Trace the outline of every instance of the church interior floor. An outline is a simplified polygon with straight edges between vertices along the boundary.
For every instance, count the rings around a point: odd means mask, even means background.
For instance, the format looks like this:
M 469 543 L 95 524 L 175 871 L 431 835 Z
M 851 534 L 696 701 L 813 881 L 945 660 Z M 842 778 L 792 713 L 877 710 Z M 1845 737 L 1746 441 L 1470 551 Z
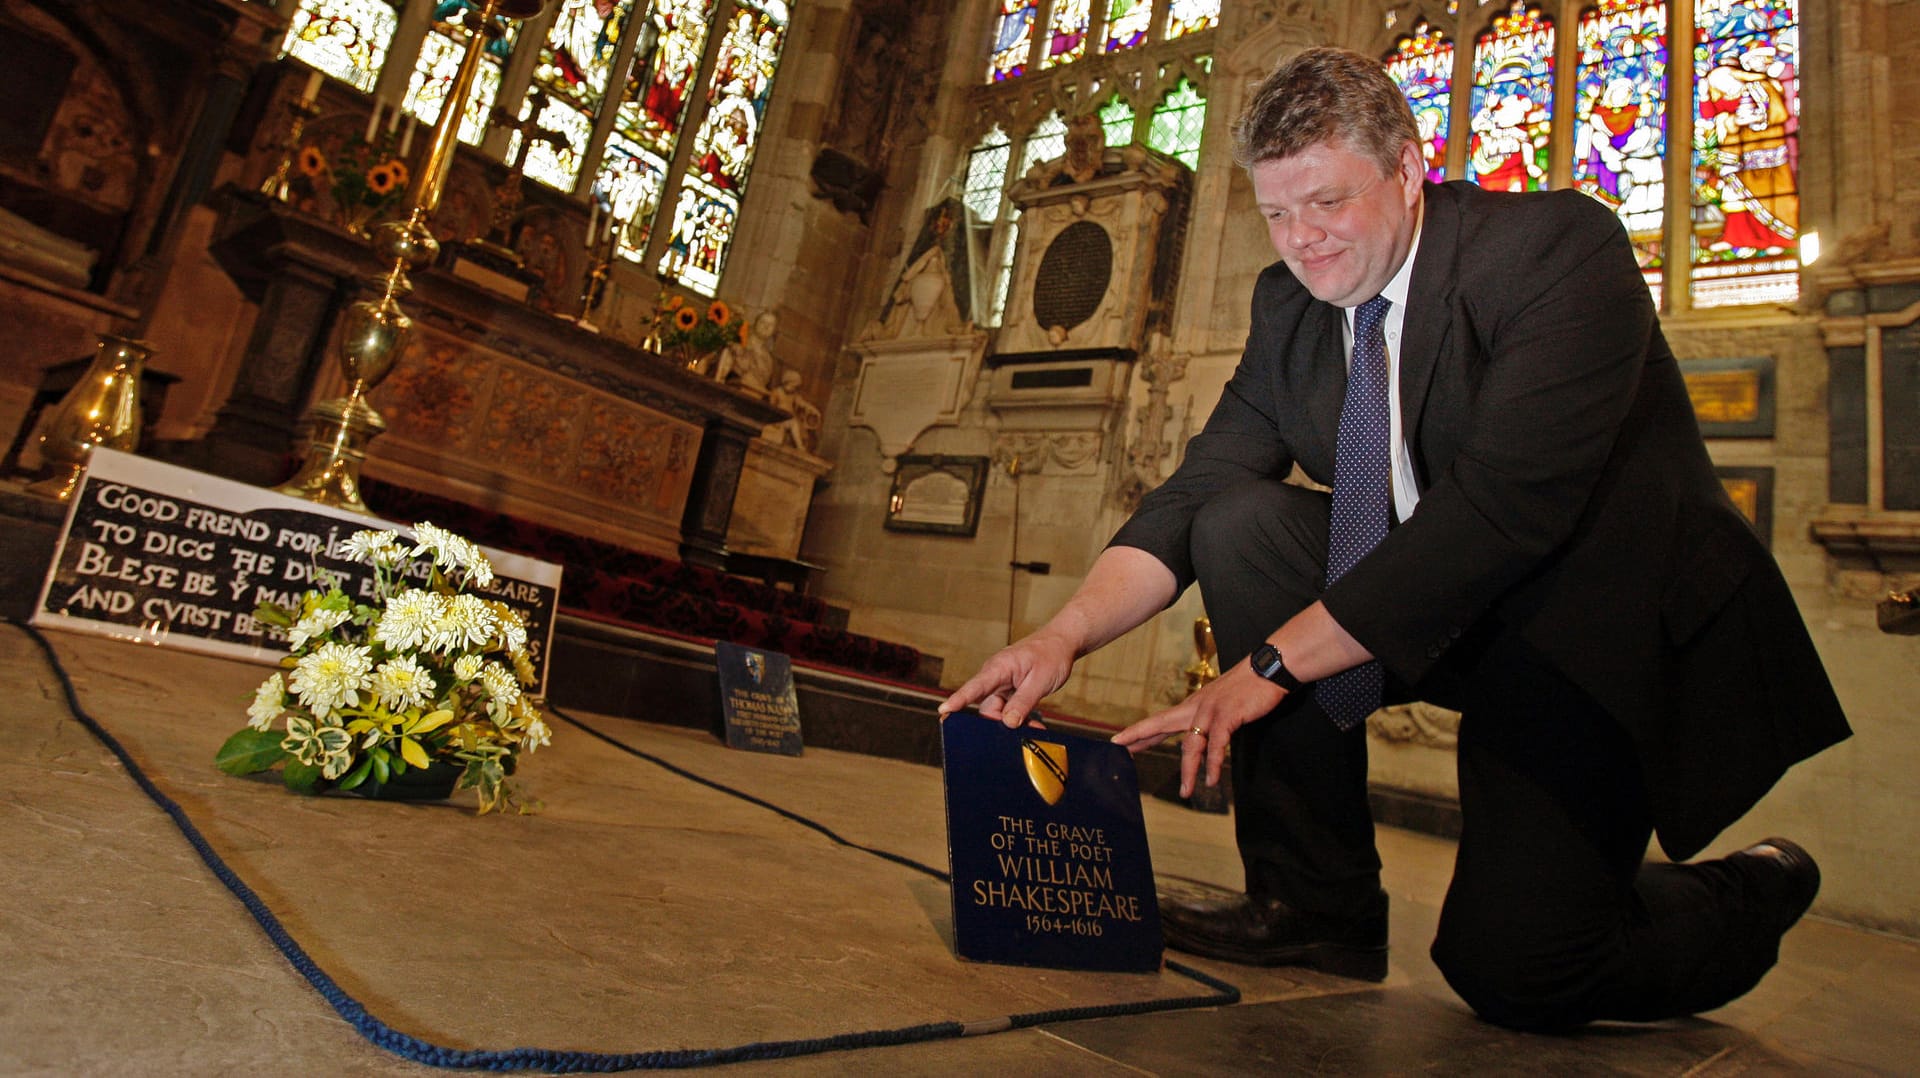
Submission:
M 851 842 L 945 869 L 941 774 L 934 768 L 815 748 L 796 758 L 741 753 L 686 727 L 588 715 L 572 716 L 652 761 L 556 720 L 552 746 L 527 759 L 518 778 L 544 806 L 534 815 L 473 818 L 470 794 L 430 806 L 291 795 L 272 782 L 226 777 L 211 766 L 215 747 L 240 724 L 262 667 L 72 634 L 47 634 L 81 701 L 346 995 L 398 1032 L 457 1049 L 541 1048 L 608 1053 L 709 1049 L 1206 993 L 1178 974 L 1089 974 L 981 965 L 955 959 L 945 884 L 659 765 L 658 760 L 811 818 Z M 0 894 L 0 1074 L 390 1074 L 430 1069 L 365 1040 L 289 962 L 122 765 L 70 714 L 58 676 L 26 631 L 0 625 L 0 844 L 7 866 Z M 1920 944 L 1813 919 L 1788 934 L 1779 967 L 1750 996 L 1707 1016 L 1648 1027 L 1606 1026 L 1559 1038 L 1513 1034 L 1479 1022 L 1449 992 L 1426 954 L 1453 854 L 1447 841 L 1388 828 L 1380 836 L 1392 909 L 1393 963 L 1384 984 L 1190 961 L 1242 989 L 1241 1004 L 1045 1024 L 987 1035 L 723 1065 L 734 1074 L 1290 1074 L 1507 1073 L 1685 1075 L 1794 1072 L 1894 1074 L 1920 1072 Z M 1150 799 L 1145 808 L 1157 871 L 1237 884 L 1230 820 Z

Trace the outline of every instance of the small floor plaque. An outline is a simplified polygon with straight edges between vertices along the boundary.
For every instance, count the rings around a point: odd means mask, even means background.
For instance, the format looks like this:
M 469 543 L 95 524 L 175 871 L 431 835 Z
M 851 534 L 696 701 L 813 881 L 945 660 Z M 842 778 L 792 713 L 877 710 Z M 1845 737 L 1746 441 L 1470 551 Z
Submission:
M 1107 971 L 1151 971 L 1160 968 L 1163 945 L 1151 863 L 1133 760 L 1125 749 L 1110 742 L 1031 728 L 1014 731 L 971 710 L 951 714 L 942 725 L 945 783 L 956 951 L 962 958 L 1005 964 Z
M 715 645 L 727 745 L 731 748 L 797 756 L 803 751 L 799 712 L 789 657 L 783 653 L 758 650 L 723 641 Z

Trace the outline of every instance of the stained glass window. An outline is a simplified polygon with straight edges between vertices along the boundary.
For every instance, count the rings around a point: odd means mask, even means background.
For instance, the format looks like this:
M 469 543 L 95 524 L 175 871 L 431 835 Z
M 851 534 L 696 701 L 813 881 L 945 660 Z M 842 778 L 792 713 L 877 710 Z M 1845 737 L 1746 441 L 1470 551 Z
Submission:
M 1210 28 L 1217 22 L 1220 8 L 1219 0 L 1170 0 L 1166 25 L 1165 37 L 1169 40 Z
M 619 108 L 617 126 L 627 138 L 663 158 L 670 158 L 680 136 L 707 38 L 713 0 L 654 0 L 649 16 L 658 37 L 651 57 L 637 57 L 630 76 L 629 90 Z
M 1663 272 L 1661 234 L 1665 216 L 1665 92 L 1668 63 L 1665 4 L 1659 0 L 1602 0 L 1599 6 L 1583 13 L 1578 30 L 1579 59 L 1575 83 L 1574 186 L 1617 211 L 1630 235 L 1644 275 L 1657 295 Z
M 573 191 L 581 161 L 592 135 L 594 116 L 604 99 L 611 70 L 629 15 L 632 0 L 562 0 L 537 59 L 533 81 L 550 99 L 537 120 L 541 127 L 565 140 L 564 144 L 537 138 L 528 147 L 526 175 L 564 191 Z M 523 135 L 516 131 L 509 141 L 507 160 L 516 160 Z M 534 107 L 530 99 L 522 108 L 523 119 Z
M 1109 6 L 1103 51 L 1112 52 L 1133 47 L 1140 44 L 1145 40 L 1152 16 L 1152 0 L 1105 0 Z
M 395 6 L 386 0 L 302 0 L 291 19 L 281 55 L 290 55 L 317 69 L 367 92 L 372 92 L 386 57 L 387 47 L 399 20 Z
M 555 97 L 591 113 L 597 109 L 606 92 L 610 70 L 630 13 L 632 0 L 563 0 L 539 57 L 533 79 Z
M 1031 49 L 1034 22 L 1037 12 L 1038 0 L 1002 0 L 991 53 L 988 74 L 989 83 L 1019 76 L 1025 73 Z
M 1183 77 L 1165 96 L 1151 115 L 1147 139 L 1148 145 L 1180 160 L 1190 168 L 1196 168 L 1200 143 L 1204 127 L 1206 102 L 1189 79 Z
M 668 166 L 666 161 L 616 132 L 610 138 L 605 148 L 597 191 L 606 204 L 612 220 L 625 223 L 624 230 L 616 239 L 616 253 L 634 262 L 643 258 L 659 207 Z
M 1042 66 L 1051 67 L 1077 60 L 1086 54 L 1091 0 L 1055 0 L 1052 12 L 1050 32 Z
M 572 192 L 583 155 L 592 137 L 593 118 L 591 114 L 562 101 L 547 101 L 536 122 L 547 136 L 531 141 L 525 160 L 525 172 L 527 176 L 560 190 Z M 509 161 L 517 160 L 523 133 L 516 132 L 510 137 L 507 157 Z M 522 119 L 535 108 L 535 98 L 529 97 L 522 105 Z
M 1491 190 L 1524 191 L 1544 188 L 1548 161 L 1548 140 L 1551 126 L 1554 26 L 1521 0 L 1516 0 L 1508 12 L 1496 17 L 1491 28 L 1479 36 L 1474 55 L 1466 177 Z
M 1103 126 L 1105 142 L 1109 146 L 1124 146 L 1132 143 L 1135 120 L 1135 112 L 1129 103 L 1116 93 L 1098 113 Z
M 464 53 L 469 32 L 461 22 L 438 24 L 426 37 L 409 81 L 405 107 L 429 127 L 436 122 Z M 458 138 L 465 142 L 477 145 L 482 139 L 500 85 L 501 73 L 499 57 L 510 50 L 510 37 L 508 48 L 503 50 L 500 42 L 491 43 L 476 73 L 475 81 L 462 113 Z M 461 7 L 458 3 L 443 5 L 457 20 Z
M 1408 100 L 1421 138 L 1428 179 L 1437 182 L 1444 179 L 1451 110 L 1451 81 L 1455 52 L 1453 44 L 1446 36 L 1421 20 L 1413 26 L 1410 33 L 1400 38 L 1385 60 L 1388 72 Z
M 713 295 L 732 238 L 742 196 L 786 32 L 787 8 L 780 0 L 754 0 L 740 3 L 724 33 L 706 97 L 706 110 L 690 144 L 692 157 L 677 204 L 668 248 L 659 265 L 662 275 L 681 280 L 704 294 Z
M 1798 26 L 1795 0 L 1697 0 L 1695 7 L 1694 77 L 1695 113 L 1692 202 L 1694 213 L 1691 293 L 1694 306 L 1793 301 L 1798 295 Z

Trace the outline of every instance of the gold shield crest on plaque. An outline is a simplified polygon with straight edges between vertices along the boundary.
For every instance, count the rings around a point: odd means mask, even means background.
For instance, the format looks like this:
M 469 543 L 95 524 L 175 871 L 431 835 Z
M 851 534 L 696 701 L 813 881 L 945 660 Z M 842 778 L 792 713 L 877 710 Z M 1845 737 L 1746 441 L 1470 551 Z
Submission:
M 1063 795 L 1067 776 L 1067 750 L 1064 744 L 1036 742 L 1030 739 L 1022 739 L 1022 757 L 1026 772 L 1035 790 L 1048 805 L 1056 805 Z

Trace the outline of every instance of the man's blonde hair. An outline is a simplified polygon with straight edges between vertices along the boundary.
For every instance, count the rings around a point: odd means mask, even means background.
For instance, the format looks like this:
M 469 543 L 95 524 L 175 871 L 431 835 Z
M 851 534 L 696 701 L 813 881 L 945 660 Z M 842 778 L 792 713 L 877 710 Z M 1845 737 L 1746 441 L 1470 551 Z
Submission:
M 1235 162 L 1245 169 L 1264 161 L 1287 158 L 1326 141 L 1341 141 L 1351 150 L 1373 159 L 1385 175 L 1397 169 L 1404 144 L 1421 142 L 1409 105 L 1380 62 L 1358 53 L 1331 46 L 1308 49 L 1283 62 L 1258 84 L 1232 129 Z

